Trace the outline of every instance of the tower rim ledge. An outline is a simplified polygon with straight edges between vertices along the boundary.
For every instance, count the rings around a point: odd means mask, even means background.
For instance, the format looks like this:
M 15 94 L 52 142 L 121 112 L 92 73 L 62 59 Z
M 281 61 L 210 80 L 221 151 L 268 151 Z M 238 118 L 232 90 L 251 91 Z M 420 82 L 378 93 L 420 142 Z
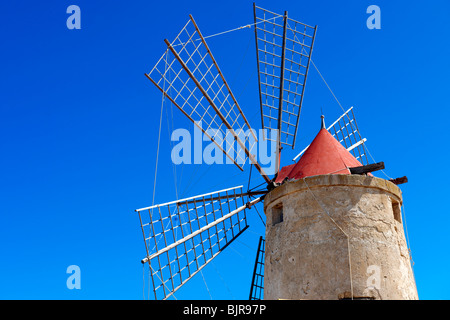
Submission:
M 333 187 L 340 186 L 376 189 L 386 192 L 393 196 L 401 205 L 403 201 L 402 198 L 402 191 L 397 185 L 387 180 L 373 176 L 348 174 L 327 174 L 321 175 L 311 176 L 296 180 L 286 182 L 267 193 L 264 200 L 264 210 L 272 203 L 285 196 L 305 190 L 326 187 Z

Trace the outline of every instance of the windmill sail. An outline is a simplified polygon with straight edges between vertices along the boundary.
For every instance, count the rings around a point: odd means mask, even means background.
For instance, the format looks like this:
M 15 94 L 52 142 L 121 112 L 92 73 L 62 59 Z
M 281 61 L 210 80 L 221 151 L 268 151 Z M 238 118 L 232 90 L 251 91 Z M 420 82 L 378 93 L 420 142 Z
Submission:
M 261 200 L 261 198 L 255 199 L 249 203 L 245 203 L 244 198 L 250 194 L 242 192 L 242 185 L 193 197 L 156 205 L 136 210 L 138 213 L 145 242 L 146 256 L 141 262 L 148 263 L 152 280 L 154 296 L 156 300 L 168 298 L 219 254 L 235 239 L 248 228 L 245 209 Z
M 181 112 L 200 128 L 239 169 L 243 170 L 243 164 L 249 159 L 267 182 L 271 182 L 269 178 L 251 153 L 257 142 L 257 138 L 240 107 L 198 27 L 191 15 L 190 19 L 172 43 L 165 41 L 168 48 L 154 67 L 146 76 Z M 206 125 L 205 129 L 197 123 L 201 122 Z
M 251 287 L 250 289 L 249 300 L 263 300 L 264 294 L 264 270 L 265 248 L 265 239 L 261 236 L 259 241 L 257 253 L 254 268 L 252 279 Z
M 277 146 L 280 150 L 283 144 L 294 148 L 307 78 L 314 42 L 317 27 L 313 27 L 289 18 L 287 13 L 280 15 L 254 5 L 254 16 L 259 86 L 262 127 L 269 131 L 278 130 Z
M 353 107 L 351 107 L 332 124 L 328 127 L 328 131 L 349 151 L 353 154 L 354 157 L 358 160 L 364 165 L 369 164 L 364 143 L 366 139 L 362 137 L 360 133 L 357 125 L 355 116 L 353 111 Z
M 369 164 L 364 144 L 367 140 L 366 138 L 362 138 L 357 125 L 355 116 L 353 110 L 353 106 L 345 112 L 334 122 L 330 125 L 327 129 L 348 151 L 352 153 L 355 158 L 364 165 Z M 306 150 L 310 146 L 308 146 L 300 152 L 292 161 L 296 161 Z

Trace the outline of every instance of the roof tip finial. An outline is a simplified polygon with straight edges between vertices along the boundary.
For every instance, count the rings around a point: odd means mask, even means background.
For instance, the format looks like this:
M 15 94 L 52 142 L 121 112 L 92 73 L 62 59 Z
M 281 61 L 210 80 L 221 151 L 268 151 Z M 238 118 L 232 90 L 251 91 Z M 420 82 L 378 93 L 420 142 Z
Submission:
M 326 129 L 324 117 L 323 113 L 321 116 L 321 129 Z

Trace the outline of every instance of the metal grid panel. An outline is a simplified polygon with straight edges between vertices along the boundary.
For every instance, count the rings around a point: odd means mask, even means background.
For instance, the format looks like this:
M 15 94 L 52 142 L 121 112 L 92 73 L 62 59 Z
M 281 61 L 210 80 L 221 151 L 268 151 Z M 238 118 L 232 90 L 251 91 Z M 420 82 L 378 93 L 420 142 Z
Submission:
M 207 126 L 199 128 L 242 170 L 248 155 L 242 150 L 244 144 L 251 152 L 257 141 L 256 134 L 252 131 L 244 115 L 206 43 L 192 17 L 171 44 L 167 42 L 168 48 L 154 67 L 146 76 L 193 122 L 200 121 Z M 234 139 L 238 134 L 243 145 L 238 144 Z
M 348 151 L 352 153 L 354 157 L 364 165 L 369 164 L 364 143 L 367 139 L 363 139 L 359 132 L 355 117 L 353 111 L 353 107 L 348 110 L 331 125 L 327 129 Z
M 261 235 L 259 242 L 257 254 L 256 257 L 251 287 L 250 292 L 249 300 L 263 300 L 264 280 L 264 270 L 265 248 L 265 241 Z
M 327 129 L 330 133 L 334 137 L 358 160 L 364 165 L 369 164 L 364 143 L 366 142 L 366 138 L 362 138 L 357 125 L 355 116 L 353 111 L 353 107 L 351 107 L 334 122 L 330 125 Z M 307 149 L 309 145 L 301 151 L 292 161 L 296 161 Z
M 294 148 L 308 70 L 313 47 L 316 28 L 288 18 L 286 12 L 284 16 L 266 10 L 255 5 L 254 9 L 255 23 L 255 30 L 257 54 L 262 127 L 269 130 L 279 129 L 281 144 L 287 145 Z
M 205 266 L 248 227 L 245 212 L 244 198 L 241 186 L 189 198 L 136 210 L 139 214 L 147 255 L 141 262 L 148 263 L 152 280 L 154 296 L 156 300 L 168 298 Z

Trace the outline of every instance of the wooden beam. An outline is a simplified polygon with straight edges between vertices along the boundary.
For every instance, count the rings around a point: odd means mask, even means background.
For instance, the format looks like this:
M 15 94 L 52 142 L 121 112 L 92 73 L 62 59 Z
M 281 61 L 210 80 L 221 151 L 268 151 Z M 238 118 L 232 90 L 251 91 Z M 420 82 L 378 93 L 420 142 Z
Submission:
M 378 162 L 380 163 L 376 163 L 363 166 L 349 168 L 351 174 L 360 174 L 358 175 L 365 174 L 375 171 L 385 169 L 384 162 Z
M 406 183 L 408 182 L 408 178 L 405 176 L 397 178 L 393 179 L 388 180 L 396 185 Z

